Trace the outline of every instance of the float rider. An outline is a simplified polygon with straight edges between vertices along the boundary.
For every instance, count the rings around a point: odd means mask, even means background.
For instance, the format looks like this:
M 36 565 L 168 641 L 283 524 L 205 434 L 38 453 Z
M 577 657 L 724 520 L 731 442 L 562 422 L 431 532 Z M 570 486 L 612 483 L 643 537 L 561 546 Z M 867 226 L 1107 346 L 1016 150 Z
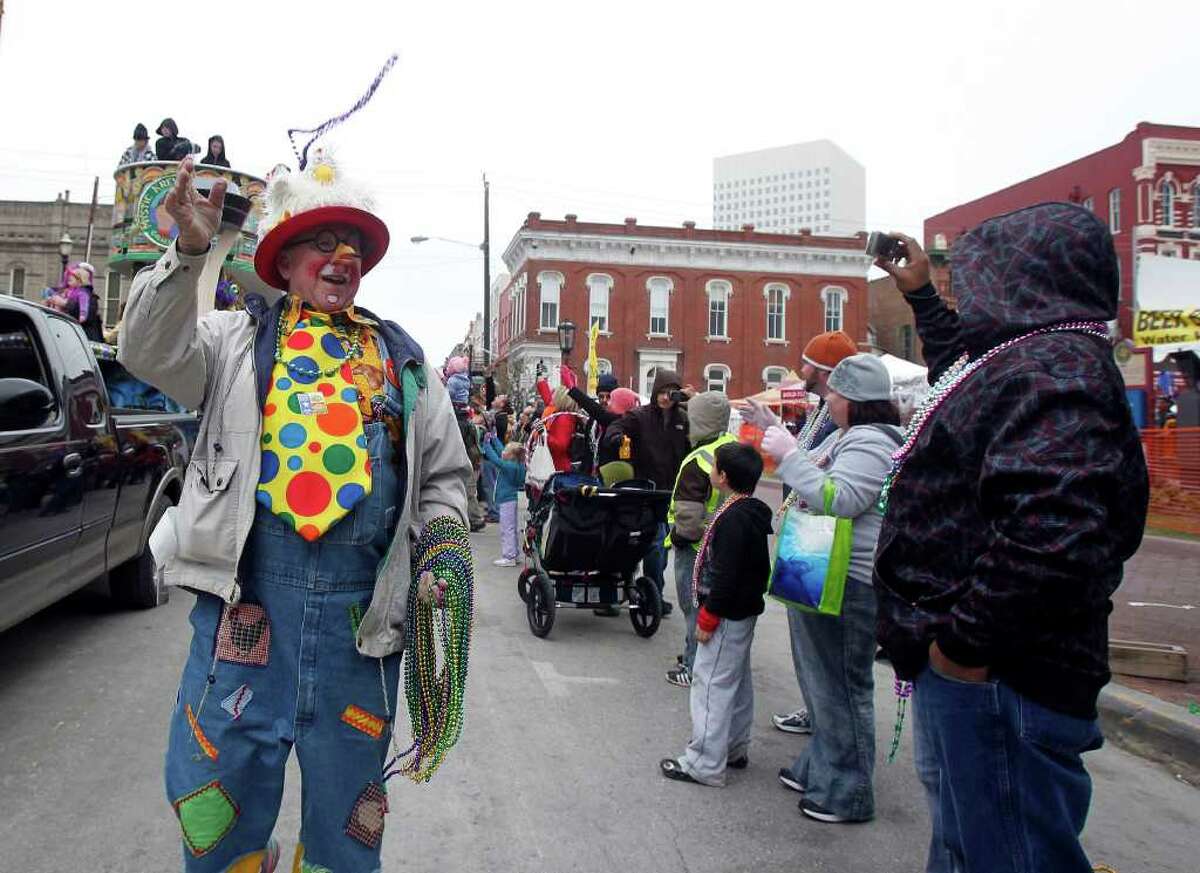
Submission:
M 303 779 L 300 840 L 291 870 L 378 870 L 387 798 L 385 765 L 397 718 L 401 650 L 432 601 L 453 595 L 464 578 L 469 622 L 470 560 L 463 481 L 469 468 L 448 395 L 418 346 L 399 326 L 355 305 L 360 279 L 383 258 L 390 238 L 366 191 L 343 178 L 333 161 L 321 155 L 297 173 L 276 176 L 265 193 L 254 269 L 266 284 L 287 293 L 271 305 L 259 294 L 247 294 L 245 311 L 213 311 L 197 322 L 197 281 L 220 223 L 226 184 L 219 180 L 206 198 L 194 189 L 192 158 L 184 159 L 165 204 L 179 235 L 153 267 L 136 276 L 128 301 L 119 358 L 128 370 L 203 415 L 178 507 L 168 510 L 151 538 L 155 560 L 167 582 L 197 594 L 191 618 L 194 634 L 169 732 L 165 785 L 183 834 L 185 871 L 271 871 L 279 859 L 274 831 L 289 753 L 295 747 Z M 418 750 L 419 767 L 435 766 L 441 755 L 430 748 Z M 429 568 L 414 587 L 413 567 Z

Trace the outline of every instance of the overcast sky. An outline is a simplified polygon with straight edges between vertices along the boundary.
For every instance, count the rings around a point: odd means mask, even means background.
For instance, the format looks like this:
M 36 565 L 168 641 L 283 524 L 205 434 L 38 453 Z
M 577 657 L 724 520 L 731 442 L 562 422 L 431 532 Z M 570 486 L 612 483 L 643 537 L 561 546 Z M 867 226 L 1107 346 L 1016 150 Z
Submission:
M 361 301 L 404 324 L 436 360 L 444 356 L 482 305 L 482 258 L 468 248 L 436 242 L 410 245 L 412 235 L 482 239 L 480 175 L 492 180 L 493 275 L 504 268 L 499 257 L 528 211 L 618 221 L 630 214 L 643 223 L 709 225 L 712 157 L 819 138 L 832 138 L 866 167 L 868 225 L 918 234 L 924 217 L 1116 142 L 1140 121 L 1200 125 L 1193 36 L 1186 26 L 1148 20 L 1146 7 L 1131 3 L 1077 2 L 741 3 L 605 2 L 418 3 L 217 1 L 187 4 L 82 0 L 7 0 L 0 39 L 0 199 L 50 200 L 62 189 L 85 201 L 99 173 L 103 199 L 112 199 L 112 171 L 138 120 L 153 130 L 164 115 L 176 117 L 182 134 L 200 143 L 220 132 L 234 166 L 260 175 L 280 160 L 296 166 L 284 131 L 317 124 L 351 106 L 393 50 L 401 60 L 371 103 L 333 137 L 343 168 L 374 183 L 394 242 L 387 257 L 364 281 Z

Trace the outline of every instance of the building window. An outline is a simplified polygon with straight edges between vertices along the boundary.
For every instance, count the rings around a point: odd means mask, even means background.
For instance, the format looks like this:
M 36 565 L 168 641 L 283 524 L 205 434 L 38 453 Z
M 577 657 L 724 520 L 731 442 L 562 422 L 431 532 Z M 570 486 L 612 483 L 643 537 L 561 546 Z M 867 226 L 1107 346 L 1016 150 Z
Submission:
M 608 318 L 610 293 L 613 283 L 612 278 L 606 274 L 590 274 L 587 279 L 587 283 L 589 291 L 589 328 L 594 325 L 598 325 L 600 332 L 607 332 L 609 328 L 609 322 Z
M 898 349 L 902 358 L 909 361 L 915 361 L 915 342 L 914 327 L 911 325 L 902 325 L 897 328 Z
M 1109 224 L 1110 232 L 1115 234 L 1120 232 L 1121 223 L 1120 218 L 1120 189 L 1114 188 L 1108 193 Z
M 1161 226 L 1168 227 L 1174 227 L 1174 214 L 1173 216 L 1174 203 L 1173 199 L 1174 191 L 1172 184 L 1169 180 L 1164 180 L 1160 186 L 1161 198 L 1162 217 Z
M 713 338 L 728 338 L 728 318 L 729 298 L 732 292 L 732 288 L 729 282 L 722 280 L 709 280 L 706 284 L 706 291 L 708 302 L 708 337 Z
M 1082 201 L 1082 206 L 1089 211 L 1094 211 L 1094 203 L 1093 198 L 1089 196 Z
M 552 330 L 556 328 L 559 322 L 559 311 L 560 293 L 564 280 L 562 274 L 557 272 L 543 272 L 538 275 L 540 302 L 540 309 L 539 330 Z
M 106 274 L 105 293 L 105 307 L 104 322 L 108 325 L 115 325 L 119 319 L 120 312 L 121 278 L 120 273 L 110 272 Z
M 846 296 L 846 290 L 840 287 L 828 286 L 822 290 L 821 297 L 824 304 L 824 328 L 825 332 L 843 330 L 844 316 L 844 303 Z
M 1193 229 L 1200 228 L 1200 180 L 1197 180 L 1192 187 L 1192 208 L 1191 225 Z M 1197 249 L 1193 247 L 1193 255 Z
M 785 334 L 786 301 L 790 295 L 789 288 L 783 284 L 769 284 L 764 289 L 764 294 L 766 298 L 766 339 L 776 341 L 785 341 Z
M 25 269 L 21 267 L 15 267 L 10 270 L 9 293 L 13 297 L 24 298 L 25 274 Z
M 726 392 L 731 375 L 731 371 L 729 367 L 723 364 L 710 364 L 705 367 L 704 374 L 707 391 L 715 391 Z
M 655 276 L 647 279 L 647 287 L 649 294 L 649 334 L 655 336 L 667 336 L 669 332 L 669 298 L 674 285 L 669 277 Z
M 766 389 L 778 388 L 781 384 L 787 373 L 786 368 L 778 366 L 767 366 L 763 371 L 762 375 L 764 384 Z

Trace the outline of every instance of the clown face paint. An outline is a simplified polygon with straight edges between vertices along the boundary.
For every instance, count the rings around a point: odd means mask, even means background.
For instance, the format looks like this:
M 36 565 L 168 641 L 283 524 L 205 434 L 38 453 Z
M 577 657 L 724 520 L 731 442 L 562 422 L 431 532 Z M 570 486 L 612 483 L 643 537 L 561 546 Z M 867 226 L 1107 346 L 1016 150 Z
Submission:
M 334 312 L 346 309 L 352 304 L 360 285 L 362 264 L 361 253 L 341 243 L 334 253 L 322 252 L 311 243 L 304 243 L 286 248 L 280 255 L 278 264 L 280 273 L 288 282 L 288 292 L 300 298 L 313 309 L 325 312 Z M 328 229 L 333 230 L 338 237 L 344 239 L 357 230 L 343 225 L 332 225 Z

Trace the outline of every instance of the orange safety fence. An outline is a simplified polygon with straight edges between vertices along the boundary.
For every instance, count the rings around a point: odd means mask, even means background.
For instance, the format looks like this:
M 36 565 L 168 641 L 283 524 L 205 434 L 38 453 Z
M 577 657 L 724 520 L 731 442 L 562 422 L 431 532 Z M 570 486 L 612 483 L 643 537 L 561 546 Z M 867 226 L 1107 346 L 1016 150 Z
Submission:
M 1147 429 L 1140 432 L 1150 477 L 1150 501 L 1147 526 L 1200 536 L 1200 427 Z

